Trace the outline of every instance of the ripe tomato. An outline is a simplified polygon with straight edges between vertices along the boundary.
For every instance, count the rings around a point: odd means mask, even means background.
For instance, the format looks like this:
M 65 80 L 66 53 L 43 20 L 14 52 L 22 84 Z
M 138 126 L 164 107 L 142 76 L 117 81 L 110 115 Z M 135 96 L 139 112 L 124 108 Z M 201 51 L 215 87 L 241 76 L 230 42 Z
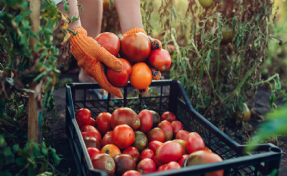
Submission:
M 171 112 L 167 111 L 168 112 L 164 112 L 161 116 L 161 121 L 167 120 L 167 121 L 171 122 L 176 121 L 176 119 L 175 115 Z
M 132 70 L 131 64 L 126 60 L 122 58 L 118 58 L 122 61 L 123 65 L 123 67 L 122 71 L 118 72 L 115 71 L 109 68 L 107 68 L 107 72 L 106 72 L 108 80 L 110 81 L 110 83 L 117 87 L 120 87 L 125 86 L 131 73 L 131 68 Z
M 205 150 L 205 144 L 203 140 L 199 134 L 195 132 L 192 132 L 187 136 L 186 141 L 186 148 L 189 154 L 190 152 L 190 154 L 196 151 L 203 150 Z
M 105 153 L 109 155 L 114 159 L 115 157 L 116 156 L 122 153 L 121 152 L 120 150 L 116 145 L 112 144 L 108 144 L 104 146 L 101 150 L 102 153 Z
M 105 133 L 111 130 L 112 130 L 111 125 L 111 114 L 107 112 L 104 112 L 100 113 L 97 117 L 97 124 L 98 128 L 97 128 L 102 135 L 105 135 Z
M 181 158 L 177 161 L 180 166 L 183 167 L 183 164 L 185 160 L 189 155 L 187 154 L 183 155 L 182 154 Z
M 108 144 L 113 144 L 112 137 L 112 131 L 110 131 L 106 133 L 103 138 L 101 142 L 101 146 L 104 146 Z
M 186 139 L 189 134 L 189 132 L 185 130 L 181 130 L 176 133 L 176 137 L 174 138 L 178 139 L 181 139 L 186 141 Z
M 121 155 L 117 155 L 114 160 L 116 165 L 116 174 L 120 176 L 124 173 L 130 170 L 135 170 L 136 168 L 136 163 L 132 157 L 130 155 L 126 154 L 119 154 Z
M 77 111 L 75 117 L 76 115 L 76 120 L 79 126 L 79 128 L 81 128 L 86 125 L 89 125 L 90 123 L 91 114 L 89 110 L 85 108 L 82 108 Z
M 89 147 L 88 146 L 87 151 L 91 160 L 98 154 L 101 154 L 101 151 L 98 149 L 93 147 Z
M 148 141 L 154 141 L 154 140 L 156 141 L 165 142 L 165 134 L 163 130 L 157 127 L 155 128 L 154 128 L 149 132 L 148 133 L 147 138 L 148 136 Z
M 173 130 L 172 126 L 169 121 L 165 120 L 161 122 L 158 124 L 158 126 L 161 130 L 162 128 L 163 133 L 164 131 L 165 137 L 165 141 L 172 140 L 173 136 Z
M 98 132 L 98 131 L 94 126 L 88 125 L 86 125 L 82 127 L 81 130 L 83 132 L 92 132 L 93 131 Z
M 203 8 L 207 8 L 211 6 L 213 4 L 213 0 L 199 0 L 199 2 Z
M 163 143 L 159 141 L 154 141 L 156 140 L 149 142 L 148 147 L 150 149 L 155 153 L 156 153 L 156 151 Z
M 153 127 L 151 128 L 157 127 L 158 123 L 160 123 L 160 117 L 158 113 L 152 110 L 148 110 L 151 112 L 153 119 Z
M 113 33 L 109 32 L 105 32 L 100 34 L 95 38 L 96 41 L 110 53 L 115 56 L 119 56 L 118 55 L 120 48 L 120 41 L 117 35 Z
M 131 156 L 134 160 L 137 164 L 140 160 L 141 155 L 140 154 L 138 150 L 134 147 L 129 147 L 123 151 L 122 154 L 127 154 Z
M 137 171 L 138 171 L 143 174 L 146 174 L 151 173 L 156 171 L 156 166 L 153 160 L 148 158 L 144 158 L 146 159 L 141 160 L 137 166 Z
M 136 112 L 129 108 L 126 108 L 122 107 L 124 108 L 119 108 L 115 110 L 112 114 L 111 121 L 111 125 L 113 129 L 117 126 L 123 124 L 125 124 L 131 127 L 135 130 L 137 130 L 140 126 L 140 121 L 138 116 Z
M 139 130 L 145 133 L 146 133 L 151 130 L 151 129 L 153 125 L 153 118 L 151 112 L 147 110 L 143 110 L 138 114 L 140 121 L 140 125 L 141 123 Z
M 165 170 L 167 170 L 180 169 L 181 167 L 177 162 L 173 161 L 171 163 L 170 161 L 167 165 L 166 163 Z
M 162 165 L 161 161 L 160 163 L 155 155 L 153 159 L 153 160 L 155 163 L 157 168 L 161 166 Z
M 123 35 L 121 39 L 120 40 L 120 46 L 121 44 L 120 51 L 120 55 L 124 58 L 131 62 L 141 62 L 147 59 L 151 51 L 151 44 L 147 36 L 143 33 L 139 32 L 140 33 L 128 34 Z
M 91 118 L 90 117 L 90 121 L 89 125 L 96 127 L 97 127 L 97 121 L 95 119 Z
M 134 170 L 130 170 L 126 172 L 121 176 L 140 176 L 143 175 L 139 172 Z
M 181 122 L 177 121 L 173 121 L 171 124 L 173 128 L 173 134 L 176 135 L 178 131 L 183 130 L 183 126 Z
M 152 80 L 152 73 L 151 69 L 147 66 L 148 65 L 142 62 L 140 62 L 135 64 L 132 67 L 132 71 L 129 79 L 132 86 L 137 89 L 144 89 L 148 87 L 151 84 Z
M 157 158 L 160 162 L 164 164 L 168 163 L 172 161 L 178 161 L 179 159 L 182 155 L 183 150 L 181 145 L 178 143 L 174 141 L 167 141 L 157 149 L 156 154 Z
M 100 150 L 101 148 L 101 144 L 100 143 L 96 138 L 92 137 L 86 137 L 88 138 L 84 138 L 84 143 L 85 141 L 86 148 L 92 147 L 96 148 Z
M 163 164 L 165 165 L 160 165 L 162 166 L 158 167 L 157 172 L 165 171 L 166 164 Z
M 113 143 L 119 147 L 120 149 L 124 149 L 128 147 L 134 143 L 135 139 L 135 134 L 132 128 L 127 125 L 119 125 L 115 127 L 112 134 L 112 139 Z
M 150 149 L 146 149 L 142 151 L 141 156 L 141 160 L 146 159 L 144 158 L 148 158 L 153 159 L 155 155 L 153 151 Z
M 218 155 L 214 153 L 201 150 L 203 151 L 197 151 L 189 155 L 186 159 L 185 165 L 184 167 L 196 165 L 212 163 L 217 162 L 221 162 L 222 160 L 222 158 Z M 218 170 L 220 171 L 209 172 L 211 173 L 206 173 L 205 176 L 223 176 L 224 174 L 224 170 Z
M 155 49 L 153 50 L 152 50 L 148 59 L 149 64 L 155 68 L 160 71 L 164 71 L 170 67 L 171 63 L 171 57 L 170 55 L 166 50 L 162 49 Z
M 144 133 L 140 131 L 136 131 L 135 134 L 135 140 L 133 144 L 134 147 L 140 152 L 142 152 L 146 147 L 148 143 L 148 140 L 145 134 Z
M 81 132 L 83 139 L 87 138 L 88 137 L 92 137 L 96 138 L 100 143 L 101 141 L 101 136 L 99 132 L 95 131 L 92 131 L 88 132 Z
M 183 155 L 185 154 L 189 154 L 188 153 L 186 149 L 186 141 L 185 141 L 181 139 L 176 139 L 173 141 L 177 142 L 182 146 L 183 150 Z
M 92 160 L 92 164 L 94 168 L 94 169 L 98 169 L 103 171 L 107 173 L 107 175 L 112 176 L 114 175 L 115 171 L 115 163 L 112 157 L 111 157 L 107 154 L 99 154 L 95 156 Z

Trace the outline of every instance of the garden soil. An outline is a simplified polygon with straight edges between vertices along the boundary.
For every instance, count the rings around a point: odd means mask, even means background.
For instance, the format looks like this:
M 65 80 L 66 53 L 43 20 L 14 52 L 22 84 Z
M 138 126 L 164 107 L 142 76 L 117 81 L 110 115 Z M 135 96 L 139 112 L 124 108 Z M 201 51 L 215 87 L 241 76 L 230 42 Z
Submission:
M 50 128 L 50 132 L 46 135 L 46 140 L 51 140 L 53 145 L 57 152 L 61 157 L 62 159 L 59 166 L 55 167 L 61 172 L 64 173 L 68 173 L 70 168 L 71 170 L 70 175 L 78 175 L 77 167 L 76 166 L 66 134 L 65 115 L 65 101 L 66 95 L 65 88 L 59 88 L 54 90 L 54 94 L 56 110 L 56 122 L 53 117 L 52 112 L 47 113 L 45 117 L 47 118 Z M 268 102 L 270 93 L 267 89 L 260 87 L 258 91 L 256 96 L 255 107 L 252 109 L 260 115 L 263 115 L 270 110 L 268 106 Z M 281 159 L 280 170 L 279 176 L 287 176 L 287 136 L 279 137 L 279 146 L 283 151 Z M 72 78 L 74 82 L 78 82 L 78 72 L 70 73 L 72 72 L 62 72 L 61 77 L 60 75 L 60 80 L 64 78 Z M 251 116 L 250 123 L 252 127 L 256 130 L 258 123 L 258 117 Z M 233 139 L 235 138 L 231 136 Z M 274 143 L 276 142 L 270 141 Z

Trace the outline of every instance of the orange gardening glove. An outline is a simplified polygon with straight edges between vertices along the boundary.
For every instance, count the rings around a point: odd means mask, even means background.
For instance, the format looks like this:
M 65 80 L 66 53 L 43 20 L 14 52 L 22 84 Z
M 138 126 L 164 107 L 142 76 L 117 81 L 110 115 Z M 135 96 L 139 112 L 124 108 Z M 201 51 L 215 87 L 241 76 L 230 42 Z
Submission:
M 71 35 L 70 40 L 72 47 L 71 51 L 73 55 L 76 59 L 80 67 L 83 68 L 86 74 L 92 77 L 97 81 L 100 86 L 108 92 L 118 97 L 123 98 L 122 93 L 120 89 L 112 85 L 108 80 L 105 74 L 105 66 L 100 62 L 102 62 L 108 67 L 116 71 L 121 71 L 123 66 L 122 62 L 103 48 L 97 41 L 90 37 L 87 37 L 87 33 L 85 29 L 81 27 L 78 27 L 73 29 L 74 32 L 78 34 L 74 35 Z
M 161 49 L 162 47 L 162 43 L 160 41 L 149 36 L 147 36 L 151 44 L 151 49 Z M 139 28 L 133 28 L 129 30 L 122 35 L 128 34 L 132 34 L 136 33 L 141 32 L 147 35 L 145 31 L 143 29 Z M 159 80 L 161 76 L 161 72 L 158 70 L 152 67 L 151 68 L 153 79 L 158 80 Z M 139 94 L 142 95 L 146 94 L 148 92 L 149 88 L 147 86 L 147 88 L 140 90 L 139 89 Z

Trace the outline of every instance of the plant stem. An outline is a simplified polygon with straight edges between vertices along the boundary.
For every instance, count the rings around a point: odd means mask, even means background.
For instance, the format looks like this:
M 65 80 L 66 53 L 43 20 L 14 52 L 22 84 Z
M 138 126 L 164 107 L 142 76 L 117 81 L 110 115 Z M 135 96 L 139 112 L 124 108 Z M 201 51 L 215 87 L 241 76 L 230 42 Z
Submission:
M 258 86 L 261 85 L 265 83 L 268 83 L 273 79 L 277 77 L 279 78 L 279 74 L 278 73 L 274 74 L 271 78 L 270 76 L 267 80 L 259 82 L 252 84 L 250 85 L 254 86 Z

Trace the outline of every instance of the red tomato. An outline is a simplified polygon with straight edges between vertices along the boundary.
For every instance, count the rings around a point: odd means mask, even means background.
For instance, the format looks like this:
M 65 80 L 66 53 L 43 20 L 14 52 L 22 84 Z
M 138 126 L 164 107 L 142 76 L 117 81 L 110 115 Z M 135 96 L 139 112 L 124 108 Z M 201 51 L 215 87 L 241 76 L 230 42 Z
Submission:
M 164 71 L 170 67 L 171 63 L 171 57 L 169 53 L 166 50 L 162 49 L 156 49 L 152 50 L 148 59 L 149 64 L 160 71 Z
M 148 136 L 148 141 L 154 141 L 152 140 L 163 142 L 165 141 L 165 134 L 163 130 L 157 127 L 155 128 L 154 128 L 149 132 L 148 133 L 147 138 Z
M 139 172 L 134 170 L 130 170 L 126 172 L 121 176 L 140 176 L 143 175 Z
M 159 168 L 158 166 L 157 172 L 164 171 L 165 171 L 166 164 L 163 165 L 162 164 Z
M 161 166 L 162 165 L 161 161 L 160 163 L 155 155 L 153 159 L 155 163 L 157 168 Z
M 117 35 L 113 33 L 109 32 L 104 32 L 106 33 L 102 33 L 98 35 L 95 39 L 96 41 L 110 53 L 115 56 L 117 56 L 119 52 L 120 48 L 120 41 Z
M 140 154 L 138 150 L 134 147 L 129 147 L 123 151 L 122 154 L 127 154 L 131 156 L 134 160 L 137 164 L 140 160 L 141 155 Z
M 108 144 L 113 144 L 112 137 L 112 131 L 110 131 L 106 133 L 103 138 L 101 142 L 101 146 L 104 146 Z
M 181 158 L 177 161 L 180 166 L 183 167 L 183 164 L 185 160 L 189 155 L 187 154 L 183 155 L 182 154 Z
M 181 139 L 186 141 L 186 139 L 189 134 L 189 132 L 185 130 L 181 130 L 176 133 L 176 137 L 174 138 L 178 139 Z
M 123 35 L 121 39 L 120 40 L 120 46 L 121 44 L 120 51 L 120 55 L 124 58 L 131 62 L 141 62 L 147 59 L 150 54 L 151 50 L 151 44 L 147 36 L 143 33 L 139 32 L 140 33 L 128 34 Z
M 141 62 L 134 64 L 132 67 L 132 71 L 130 75 L 129 80 L 132 86 L 137 89 L 144 89 L 148 87 L 151 83 L 153 78 L 152 76 L 152 72 L 150 68 L 147 64 L 143 62 Z
M 114 175 L 115 171 L 116 168 L 115 163 L 112 157 L 111 157 L 107 154 L 99 154 L 95 156 L 92 160 L 92 164 L 95 170 L 96 169 L 101 170 L 107 173 L 107 175 L 112 176 Z
M 93 147 L 89 147 L 88 146 L 87 151 L 89 155 L 91 160 L 98 154 L 101 154 L 101 151 L 98 149 Z
M 122 107 L 124 108 L 119 108 L 115 110 L 112 114 L 111 121 L 111 125 L 113 129 L 117 126 L 123 124 L 125 124 L 129 126 L 135 130 L 137 130 L 140 126 L 140 121 L 136 112 L 130 108 L 128 108 Z
M 153 125 L 153 118 L 151 112 L 148 110 L 143 110 L 138 114 L 140 121 L 140 126 L 139 130 L 145 133 L 146 133 L 151 130 L 151 129 Z
M 87 137 L 89 138 L 84 138 L 84 140 L 86 148 L 92 147 L 96 148 L 100 150 L 101 148 L 101 144 L 100 143 L 96 138 L 92 137 Z
M 132 128 L 127 125 L 119 125 L 115 127 L 112 134 L 112 139 L 113 143 L 119 147 L 120 149 L 124 149 L 128 147 L 134 143 L 135 139 L 135 134 Z
M 183 155 L 186 154 L 188 154 L 186 147 L 186 141 L 185 141 L 181 139 L 176 139 L 172 141 L 178 142 L 182 147 L 183 149 Z
M 146 174 L 151 173 L 156 171 L 156 166 L 153 160 L 148 158 L 144 158 L 146 159 L 141 160 L 137 166 L 137 171 L 138 171 L 143 174 Z
M 180 169 L 181 167 L 177 162 L 171 161 L 173 162 L 168 162 L 170 163 L 166 164 L 165 170 L 171 170 L 176 169 Z
M 141 160 L 142 160 L 146 158 L 153 159 L 155 155 L 153 151 L 150 149 L 146 149 L 142 151 L 141 156 Z
M 171 122 L 176 121 L 176 119 L 175 115 L 171 112 L 167 111 L 168 112 L 164 112 L 161 116 L 161 121 L 167 120 L 167 121 Z
M 149 142 L 148 147 L 150 149 L 155 153 L 156 153 L 156 151 L 163 143 L 159 141 L 154 141 L 156 140 Z
M 83 132 L 90 132 L 94 131 L 95 132 L 99 132 L 94 126 L 88 125 L 86 125 L 82 127 L 81 130 Z
M 164 131 L 165 137 L 165 141 L 172 140 L 173 136 L 173 130 L 172 126 L 169 121 L 165 120 L 161 122 L 158 124 L 158 126 L 161 130 L 162 128 L 163 133 Z
M 205 144 L 203 140 L 199 134 L 195 132 L 190 133 L 187 137 L 186 142 L 186 148 L 187 150 L 190 154 L 196 151 L 203 150 L 205 150 Z
M 176 135 L 178 131 L 183 130 L 183 126 L 181 122 L 177 121 L 173 121 L 171 124 L 173 128 L 173 134 Z
M 157 158 L 160 162 L 164 164 L 168 163 L 172 161 L 178 161 L 181 156 L 182 156 L 183 150 L 182 146 L 178 143 L 174 141 L 167 141 L 157 149 L 156 154 Z
M 96 124 L 97 123 L 96 120 L 95 120 L 92 118 L 90 118 L 90 124 L 89 125 L 96 127 L 97 127 Z
M 106 132 L 110 131 L 111 129 L 112 131 L 111 122 L 111 114 L 107 112 L 104 112 L 100 113 L 97 117 L 97 124 L 98 128 L 97 128 L 102 135 L 104 136 Z
M 79 126 L 79 128 L 81 128 L 86 125 L 89 125 L 90 124 L 91 114 L 89 110 L 85 108 L 82 108 L 77 111 L 75 117 L 76 115 L 76 120 Z
M 81 132 L 83 139 L 90 137 L 91 138 L 92 137 L 96 138 L 100 143 L 102 139 L 100 133 L 95 131 L 91 131 L 89 132 Z
M 110 83 L 117 87 L 120 87 L 125 86 L 131 73 L 131 68 L 132 68 L 130 63 L 126 60 L 122 58 L 118 58 L 122 61 L 123 65 L 123 69 L 121 70 L 123 71 L 117 72 L 109 68 L 107 68 L 107 72 L 106 72 L 108 80 L 110 81 Z

